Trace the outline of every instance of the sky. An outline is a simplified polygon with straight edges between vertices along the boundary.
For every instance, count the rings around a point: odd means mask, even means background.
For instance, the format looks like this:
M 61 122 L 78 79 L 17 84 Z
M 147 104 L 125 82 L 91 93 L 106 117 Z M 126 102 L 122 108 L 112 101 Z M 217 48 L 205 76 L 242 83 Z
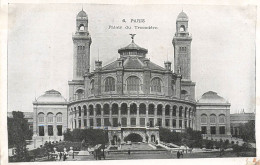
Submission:
M 68 81 L 72 80 L 73 48 L 72 35 L 76 30 L 76 15 L 83 8 L 88 15 L 89 23 L 89 32 L 92 38 L 90 60 L 92 71 L 94 66 L 94 61 L 98 59 L 103 61 L 103 66 L 115 60 L 119 57 L 117 50 L 131 43 L 130 33 L 135 33 L 135 43 L 149 50 L 147 56 L 153 62 L 164 67 L 164 61 L 168 60 L 173 63 L 173 50 L 172 40 L 176 30 L 176 18 L 182 10 L 189 16 L 189 31 L 192 36 L 191 51 L 191 78 L 196 84 L 196 99 L 200 98 L 202 94 L 208 91 L 215 91 L 231 103 L 231 113 L 236 113 L 242 109 L 246 112 L 253 112 L 255 108 L 255 38 L 256 10 L 255 6 L 211 6 L 189 5 L 107 5 L 71 4 L 11 4 L 9 5 L 8 34 L 8 111 L 18 110 L 28 112 L 33 111 L 32 102 L 46 91 L 52 89 L 58 90 L 68 100 Z M 134 29 L 133 26 L 154 26 L 158 29 L 146 30 Z M 130 19 L 145 19 L 145 23 L 131 23 Z M 109 25 L 122 26 L 122 29 L 109 29 Z M 124 26 L 131 26 L 133 29 L 125 29 Z M 122 22 L 123 18 L 127 22 Z

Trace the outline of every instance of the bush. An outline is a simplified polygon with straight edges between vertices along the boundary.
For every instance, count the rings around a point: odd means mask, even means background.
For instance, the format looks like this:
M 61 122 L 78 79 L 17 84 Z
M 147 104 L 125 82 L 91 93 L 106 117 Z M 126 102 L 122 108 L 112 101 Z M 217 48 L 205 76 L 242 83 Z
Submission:
M 124 141 L 138 142 L 142 142 L 143 140 L 143 139 L 140 135 L 135 133 L 133 133 L 129 134 L 126 138 L 125 136 Z

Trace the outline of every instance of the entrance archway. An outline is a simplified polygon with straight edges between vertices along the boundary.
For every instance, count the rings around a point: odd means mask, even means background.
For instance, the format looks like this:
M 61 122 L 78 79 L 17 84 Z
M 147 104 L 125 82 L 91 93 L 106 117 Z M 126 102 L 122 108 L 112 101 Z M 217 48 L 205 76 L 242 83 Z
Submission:
M 138 142 L 142 142 L 143 141 L 143 137 L 140 135 L 136 133 L 130 133 L 129 135 L 124 138 L 124 141 Z
M 118 139 L 116 135 L 113 136 L 113 141 L 116 146 L 117 144 L 117 140 L 118 142 L 117 138 Z

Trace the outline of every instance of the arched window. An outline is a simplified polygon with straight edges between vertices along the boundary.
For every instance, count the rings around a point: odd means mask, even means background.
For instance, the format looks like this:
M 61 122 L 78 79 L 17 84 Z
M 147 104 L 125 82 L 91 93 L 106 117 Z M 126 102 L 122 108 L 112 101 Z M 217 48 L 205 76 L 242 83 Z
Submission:
M 225 122 L 225 115 L 221 114 L 223 115 L 219 115 L 219 122 L 220 124 L 224 124 Z
M 101 106 L 102 105 L 98 104 L 96 106 L 96 115 L 101 115 Z
M 52 123 L 53 121 L 53 113 L 48 113 L 47 118 L 48 123 Z
M 89 105 L 89 115 L 92 116 L 94 115 L 93 106 L 94 105 Z
M 207 115 L 203 114 L 201 116 L 201 124 L 207 124 Z
M 109 77 L 105 79 L 105 92 L 114 91 L 115 91 L 115 79 L 113 77 Z
M 130 114 L 135 114 L 133 115 L 137 114 L 137 105 L 134 103 L 133 102 L 130 106 Z
M 143 103 L 142 102 L 139 106 L 139 114 L 146 114 L 146 105 Z
M 81 31 L 84 31 L 85 28 L 83 24 L 82 23 L 79 27 L 80 32 Z
M 127 104 L 126 103 L 122 103 L 121 106 L 121 113 L 122 115 L 126 115 L 127 113 Z
M 172 116 L 176 116 L 177 114 L 176 109 L 177 111 L 177 106 L 175 105 L 174 104 L 173 109 Z
M 39 113 L 38 116 L 38 122 L 40 123 L 44 123 L 44 113 Z
M 138 77 L 134 76 L 129 76 L 131 77 L 127 78 L 127 91 L 139 91 L 139 85 L 140 81 Z
M 180 32 L 184 32 L 185 31 L 185 27 L 186 26 L 182 25 L 180 27 Z
M 154 115 L 154 105 L 153 104 L 149 104 L 148 113 L 150 115 Z
M 154 78 L 153 80 L 152 78 L 151 85 L 151 91 L 154 92 L 161 92 L 161 82 L 160 78 Z
M 216 123 L 216 115 L 212 114 L 211 116 L 210 114 L 210 123 L 214 123 L 212 124 Z
M 103 108 L 104 114 L 105 115 L 109 115 L 110 114 L 109 105 L 110 104 L 105 104 Z
M 91 94 L 94 94 L 94 80 L 91 80 L 90 85 L 91 90 L 90 88 L 91 91 Z
M 84 95 L 84 90 L 80 89 L 79 88 L 76 92 L 76 96 L 78 100 L 82 99 Z
M 82 107 L 78 106 L 79 114 L 80 117 L 81 115 L 81 108 Z
M 118 104 L 114 104 L 116 103 L 112 104 L 112 113 L 113 115 L 117 115 L 118 113 Z
M 184 115 L 182 114 L 183 112 L 182 113 L 183 108 L 181 105 L 179 108 L 179 117 L 182 117 Z
M 160 104 L 158 105 L 157 106 L 157 115 L 162 115 L 162 105 Z
M 184 117 L 186 118 L 187 116 L 187 109 L 189 108 L 185 107 Z
M 85 104 L 83 107 L 84 112 L 84 116 L 87 116 L 87 108 Z
M 62 113 L 57 113 L 56 118 L 57 124 L 58 122 L 61 123 L 62 121 Z
M 188 97 L 188 92 L 185 90 L 181 90 L 181 99 L 187 99 Z
M 170 116 L 170 107 L 171 106 L 167 105 L 165 107 L 165 116 Z

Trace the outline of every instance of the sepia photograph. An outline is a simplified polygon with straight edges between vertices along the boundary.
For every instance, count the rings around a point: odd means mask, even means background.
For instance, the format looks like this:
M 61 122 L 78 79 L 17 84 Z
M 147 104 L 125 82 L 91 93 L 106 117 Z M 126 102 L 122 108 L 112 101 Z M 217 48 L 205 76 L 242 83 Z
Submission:
M 100 161 L 119 160 L 162 159 L 233 158 L 256 157 L 256 135 L 255 131 L 256 107 L 256 39 L 257 7 L 252 5 L 226 5 L 137 4 L 133 5 L 119 4 L 89 4 L 85 3 L 65 4 L 28 4 L 8 3 L 7 77 L 7 121 L 8 143 L 8 162 Z

